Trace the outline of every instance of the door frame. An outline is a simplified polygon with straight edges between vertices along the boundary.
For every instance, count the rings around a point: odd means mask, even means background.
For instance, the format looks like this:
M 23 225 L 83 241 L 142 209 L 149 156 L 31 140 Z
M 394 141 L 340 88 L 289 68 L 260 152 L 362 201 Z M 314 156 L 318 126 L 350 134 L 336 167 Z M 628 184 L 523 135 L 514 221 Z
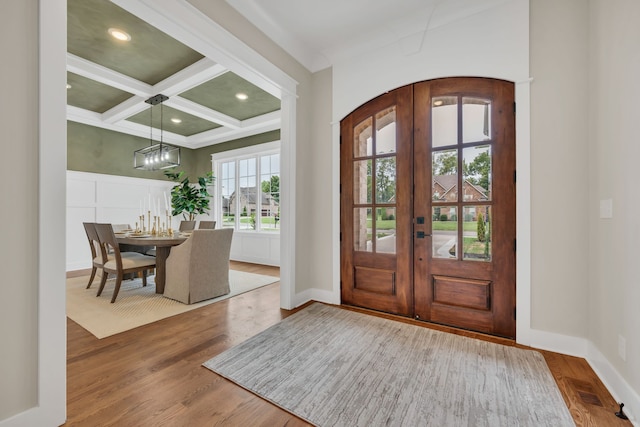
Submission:
M 517 172 L 516 191 L 517 196 L 516 205 L 516 237 L 518 244 L 518 249 L 516 255 L 516 306 L 517 310 L 516 325 L 516 342 L 525 345 L 531 345 L 536 336 L 531 328 L 531 215 L 531 175 L 530 156 L 531 148 L 530 129 L 531 125 L 530 110 L 530 87 L 532 79 L 518 81 L 502 76 L 483 76 L 498 78 L 515 83 L 515 101 L 517 106 L 516 123 L 516 168 Z M 346 111 L 343 116 L 335 117 L 332 123 L 333 146 L 332 153 L 332 236 L 332 266 L 333 287 L 326 301 L 335 304 L 341 304 L 340 289 L 340 194 L 339 190 L 340 182 L 340 121 L 346 117 L 351 111 Z M 451 77 L 456 75 L 433 75 L 423 80 Z M 385 91 L 383 91 L 370 97 L 371 100 Z M 420 80 L 404 84 L 416 83 Z

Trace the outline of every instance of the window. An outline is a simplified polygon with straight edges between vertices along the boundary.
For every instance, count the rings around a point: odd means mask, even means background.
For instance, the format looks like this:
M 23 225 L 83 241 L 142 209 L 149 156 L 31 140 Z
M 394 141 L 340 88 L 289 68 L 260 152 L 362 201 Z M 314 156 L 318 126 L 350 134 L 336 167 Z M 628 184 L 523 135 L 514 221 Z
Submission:
M 279 233 L 280 207 L 280 156 L 279 143 L 274 147 L 274 143 L 269 143 L 217 155 L 214 162 L 217 179 L 216 204 L 216 211 L 222 228 L 233 228 L 240 231 L 249 231 Z

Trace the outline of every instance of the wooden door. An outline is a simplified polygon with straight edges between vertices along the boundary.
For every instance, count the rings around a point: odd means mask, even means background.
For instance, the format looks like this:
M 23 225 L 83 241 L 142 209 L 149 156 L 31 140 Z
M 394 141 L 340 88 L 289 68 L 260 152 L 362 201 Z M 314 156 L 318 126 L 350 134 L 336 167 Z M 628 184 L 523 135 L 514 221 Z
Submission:
M 415 175 L 414 214 L 416 218 L 414 248 L 414 266 L 415 318 L 515 338 L 515 121 L 513 84 L 499 80 L 472 78 L 451 78 L 415 84 L 414 123 Z
M 423 320 L 509 337 L 515 337 L 515 123 L 513 83 L 498 80 L 479 78 L 450 78 L 423 82 L 397 89 L 371 101 L 353 112 L 341 122 L 341 287 L 342 303 L 413 317 Z
M 408 86 L 390 92 L 371 101 L 341 121 L 341 295 L 343 303 L 409 316 L 413 314 L 412 255 L 412 128 L 412 87 Z

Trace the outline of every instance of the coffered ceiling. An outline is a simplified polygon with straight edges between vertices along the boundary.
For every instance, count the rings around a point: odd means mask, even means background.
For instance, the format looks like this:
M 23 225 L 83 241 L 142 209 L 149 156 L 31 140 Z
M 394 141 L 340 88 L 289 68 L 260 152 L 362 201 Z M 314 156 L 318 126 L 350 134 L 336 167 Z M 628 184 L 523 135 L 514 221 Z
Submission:
M 69 120 L 143 137 L 149 138 L 152 132 L 150 124 L 153 119 L 153 139 L 159 139 L 162 118 L 163 141 L 189 148 L 197 148 L 276 129 L 280 126 L 280 100 L 274 96 L 217 63 L 155 28 L 140 17 L 136 16 L 108 0 L 68 0 L 67 83 L 67 116 Z M 143 101 L 161 92 L 170 98 L 162 104 L 152 107 Z M 129 41 L 117 40 L 109 33 L 109 29 L 123 30 L 131 37 Z

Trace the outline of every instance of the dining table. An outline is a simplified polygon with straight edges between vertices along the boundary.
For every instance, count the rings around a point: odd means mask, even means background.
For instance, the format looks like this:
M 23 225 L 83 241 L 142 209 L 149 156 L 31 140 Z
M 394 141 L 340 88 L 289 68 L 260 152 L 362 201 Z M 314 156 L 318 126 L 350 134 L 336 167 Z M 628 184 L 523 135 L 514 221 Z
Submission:
M 166 274 L 166 261 L 170 253 L 172 247 L 182 243 L 190 236 L 186 234 L 177 233 L 172 236 L 160 236 L 138 235 L 127 233 L 116 234 L 116 239 L 119 245 L 144 246 L 151 247 L 155 246 L 156 250 L 156 272 L 155 277 L 156 293 L 160 294 L 164 293 Z

